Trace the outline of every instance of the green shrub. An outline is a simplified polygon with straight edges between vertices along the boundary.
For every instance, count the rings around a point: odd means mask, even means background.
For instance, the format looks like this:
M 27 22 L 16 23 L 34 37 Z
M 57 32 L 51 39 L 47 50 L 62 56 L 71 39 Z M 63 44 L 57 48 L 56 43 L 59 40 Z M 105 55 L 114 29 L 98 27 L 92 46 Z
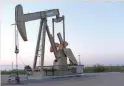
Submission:
M 95 65 L 91 67 L 85 67 L 84 70 L 85 73 L 89 73 L 92 72 L 90 73 L 95 72 L 120 72 L 124 71 L 124 66 L 106 66 L 98 64 L 96 65 Z
M 15 74 L 17 71 L 15 70 L 10 70 L 6 71 L 8 70 L 4 70 L 0 72 L 2 73 L 0 74 L 8 74 L 6 75 L 13 73 L 11 74 Z M 27 73 L 23 70 L 18 70 L 19 75 L 20 74 L 25 74 Z
M 98 65 L 100 64 L 96 65 L 93 67 L 93 72 L 104 72 L 108 69 L 106 68 L 102 65 Z
M 85 67 L 83 71 L 86 73 L 90 73 L 93 72 L 93 67 Z

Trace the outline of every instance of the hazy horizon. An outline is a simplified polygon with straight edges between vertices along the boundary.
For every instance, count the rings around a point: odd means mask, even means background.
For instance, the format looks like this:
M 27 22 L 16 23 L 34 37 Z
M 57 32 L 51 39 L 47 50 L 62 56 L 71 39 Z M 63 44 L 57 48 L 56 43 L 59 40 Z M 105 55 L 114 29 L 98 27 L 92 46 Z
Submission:
M 47 9 L 53 9 L 58 8 L 60 11 L 61 15 L 65 15 L 66 39 L 66 40 L 69 44 L 68 48 L 71 48 L 77 60 L 78 60 L 78 56 L 80 53 L 81 62 L 86 65 L 100 64 L 109 65 L 120 65 L 124 64 L 124 10 L 123 12 L 124 7 L 124 3 L 82 3 L 77 1 L 69 3 L 65 1 L 61 2 L 32 2 L 28 3 L 20 2 L 12 2 L 2 1 L 1 8 L 1 57 L 1 61 L 0 65 L 4 64 L 5 65 L 11 65 L 12 61 L 15 62 L 14 43 L 15 43 L 14 38 L 15 40 L 14 33 L 14 26 L 10 25 L 14 23 L 15 17 L 15 6 L 18 4 L 22 4 L 24 13 L 29 13 L 46 10 Z M 26 22 L 26 28 L 27 32 L 28 40 L 27 42 L 24 42 L 20 36 L 19 34 L 19 48 L 20 52 L 18 58 L 21 58 L 26 65 L 32 65 L 34 57 L 36 43 L 37 39 L 37 35 L 40 21 L 38 20 L 34 21 Z M 49 40 L 50 39 L 46 38 L 45 62 L 45 65 L 49 65 L 53 64 L 53 60 L 55 59 L 52 52 L 51 54 L 49 50 L 50 45 Z M 62 24 L 55 25 L 56 29 L 55 34 L 59 31 L 62 33 Z M 50 28 L 51 31 L 52 28 L 52 21 L 50 17 L 48 20 L 48 24 Z M 23 66 L 23 64 L 19 59 L 19 64 Z M 58 42 L 57 35 L 56 37 L 56 42 Z
M 12 70 L 12 65 L 11 64 L 9 65 L 0 65 L 0 70 Z M 18 68 L 19 69 L 24 69 L 24 66 L 26 65 L 20 65 L 19 63 Z M 124 65 L 116 65 L 118 64 L 113 65 L 109 64 L 110 65 L 103 65 L 105 66 L 124 66 Z M 98 64 L 94 64 L 92 65 L 83 65 L 86 67 L 91 67 L 95 65 L 96 65 Z M 14 64 L 13 67 L 13 69 L 16 69 L 16 64 Z M 48 65 L 51 66 L 53 65 Z M 100 64 L 102 65 L 104 64 Z

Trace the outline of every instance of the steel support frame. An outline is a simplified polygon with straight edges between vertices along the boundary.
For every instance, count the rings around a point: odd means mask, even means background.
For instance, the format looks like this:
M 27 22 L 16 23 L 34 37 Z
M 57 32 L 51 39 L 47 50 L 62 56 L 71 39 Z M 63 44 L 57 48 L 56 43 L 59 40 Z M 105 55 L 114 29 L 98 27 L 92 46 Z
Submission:
M 41 19 L 39 31 L 37 42 L 35 54 L 33 66 L 33 71 L 35 71 L 37 60 L 38 56 L 38 52 L 40 48 L 41 50 L 41 55 L 40 53 L 41 59 L 41 63 L 40 67 L 41 65 L 41 70 L 39 71 L 43 72 L 44 61 L 45 47 L 45 42 L 46 32 L 47 32 L 49 40 L 50 40 L 50 43 L 54 50 L 54 54 L 57 60 L 56 54 L 57 50 L 57 46 L 56 48 L 55 44 L 52 34 L 51 35 L 47 24 L 47 19 L 45 18 L 42 19 Z M 40 45 L 41 42 L 41 47 Z
M 38 35 L 36 47 L 34 60 L 33 65 L 33 72 L 35 70 L 37 61 L 38 54 L 40 43 L 42 30 L 43 20 L 40 21 L 40 26 Z
M 36 47 L 34 60 L 33 65 L 33 72 L 34 72 L 36 67 L 37 59 L 39 55 L 38 53 L 40 50 L 41 54 L 40 53 L 41 60 L 40 58 L 41 62 L 41 65 L 40 63 L 41 69 L 40 70 L 42 73 L 43 69 L 44 61 L 45 47 L 45 42 L 46 32 L 47 22 L 46 18 L 42 18 L 44 19 L 41 19 L 39 31 L 38 36 L 37 43 Z M 41 45 L 40 46 L 40 44 L 41 44 Z

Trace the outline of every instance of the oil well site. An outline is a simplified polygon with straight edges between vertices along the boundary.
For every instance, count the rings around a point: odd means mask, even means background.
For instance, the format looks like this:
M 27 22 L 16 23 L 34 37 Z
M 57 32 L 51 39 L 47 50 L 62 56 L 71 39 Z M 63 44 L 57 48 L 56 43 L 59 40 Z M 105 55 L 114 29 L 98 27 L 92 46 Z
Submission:
M 109 71 L 109 69 L 102 68 L 102 66 L 99 67 L 101 68 L 94 70 L 96 69 L 92 70 L 96 72 L 92 73 L 90 70 L 88 74 L 88 69 L 86 70 L 85 64 L 80 62 L 80 54 L 78 59 L 77 57 L 76 59 L 75 50 L 70 47 L 69 44 L 73 44 L 73 42 L 68 42 L 67 35 L 68 37 L 68 32 L 66 32 L 66 26 L 67 24 L 66 19 L 68 16 L 66 17 L 61 10 L 57 8 L 55 9 L 45 9 L 40 11 L 30 12 L 25 12 L 25 7 L 26 5 L 23 6 L 22 4 L 18 4 L 11 10 L 15 11 L 14 15 L 15 19 L 15 23 L 11 25 L 15 26 L 14 27 L 14 31 L 13 29 L 15 35 L 14 38 L 14 47 L 15 61 L 15 66 L 16 66 L 13 73 L 12 71 L 7 74 L 1 74 L 1 86 L 49 86 L 47 85 L 56 86 L 124 86 L 124 66 L 123 66 L 119 69 L 118 67 L 117 71 L 112 72 L 112 67 Z M 19 67 L 18 65 L 19 59 L 19 53 L 23 51 L 21 51 L 19 46 L 23 43 L 24 43 L 28 42 L 30 37 L 28 36 L 28 32 L 32 30 L 27 30 L 26 23 L 32 21 L 32 23 L 36 21 L 34 20 L 40 20 L 38 28 L 37 40 L 36 42 L 34 55 L 32 60 L 31 65 L 27 64 L 26 61 L 25 62 L 24 72 L 22 75 L 19 71 Z M 47 54 L 51 53 L 54 57 L 54 60 L 51 60 L 52 64 L 47 66 L 43 64 L 45 64 L 45 59 L 50 59 L 45 56 L 46 45 L 47 45 L 46 41 L 46 37 L 48 37 L 50 45 L 49 52 L 47 52 Z M 62 30 L 54 26 L 59 23 L 63 23 L 62 24 L 61 26 Z M 77 37 L 72 37 L 71 41 L 75 41 L 76 39 L 75 38 Z M 80 22 L 78 18 L 77 17 L 77 21 L 71 21 L 74 22 Z M 78 35 L 73 32 L 72 35 Z M 59 41 L 58 43 L 56 39 L 56 37 Z M 51 25 L 49 25 L 49 22 L 51 22 Z M 81 40 L 81 36 L 80 38 L 76 38 Z M 55 33 L 56 31 L 57 29 L 57 34 Z M 29 27 L 33 27 L 33 25 Z M 21 40 L 21 44 L 20 42 L 19 40 Z M 78 45 L 76 46 L 80 46 L 82 45 Z M 81 56 L 84 58 L 86 57 Z M 77 16 L 79 15 L 74 15 Z M 73 28 L 73 23 L 72 26 Z M 70 33 L 71 35 L 71 30 Z

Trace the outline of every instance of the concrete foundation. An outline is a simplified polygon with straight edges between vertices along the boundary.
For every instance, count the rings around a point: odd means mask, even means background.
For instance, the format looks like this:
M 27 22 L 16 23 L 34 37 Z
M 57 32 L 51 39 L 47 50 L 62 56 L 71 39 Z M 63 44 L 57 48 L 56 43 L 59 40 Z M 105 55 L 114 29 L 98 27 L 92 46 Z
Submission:
M 54 62 L 54 68 L 58 70 L 67 70 L 68 68 L 67 61 L 67 57 L 65 55 L 63 50 L 57 50 L 57 57 L 59 58 L 57 62 Z

